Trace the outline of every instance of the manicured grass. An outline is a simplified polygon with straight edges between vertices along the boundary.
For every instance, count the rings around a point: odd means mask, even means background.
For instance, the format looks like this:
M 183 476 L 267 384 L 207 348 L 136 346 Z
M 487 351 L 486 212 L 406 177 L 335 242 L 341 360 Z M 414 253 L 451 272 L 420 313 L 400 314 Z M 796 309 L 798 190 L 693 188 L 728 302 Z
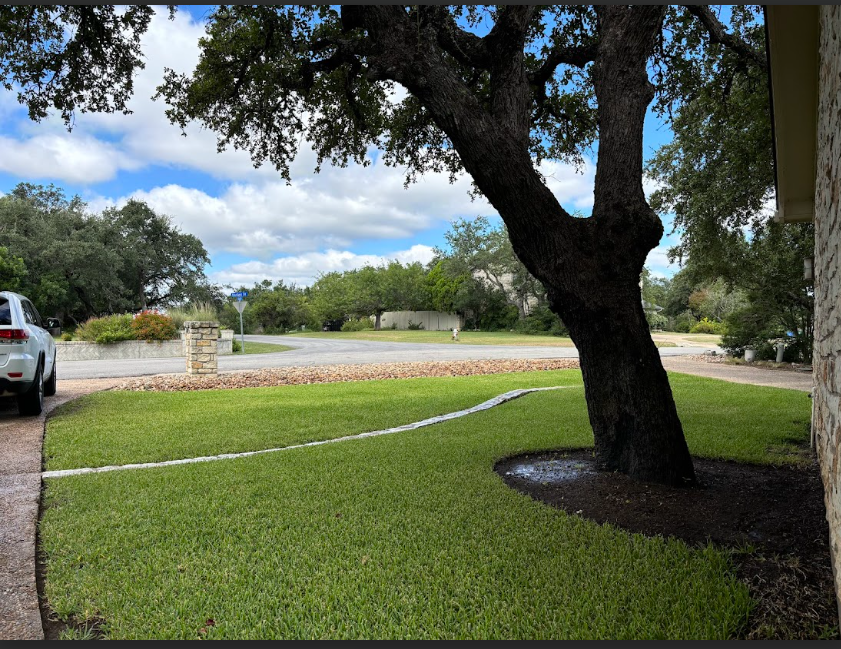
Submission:
M 141 462 L 151 462 L 279 447 L 392 427 L 469 407 L 511 389 L 560 385 L 581 385 L 580 370 L 562 370 L 461 377 L 407 379 L 228 390 L 159 393 L 105 392 L 92 394 L 61 408 L 60 415 L 48 421 L 44 447 L 46 467 L 51 470 Z M 769 445 L 785 450 L 787 442 L 804 434 L 809 418 L 809 398 L 803 392 L 737 384 L 680 374 L 669 375 L 691 451 L 698 454 L 754 462 L 767 461 Z M 540 396 L 540 426 L 557 431 L 559 446 L 571 431 L 560 432 L 554 421 L 568 405 L 566 398 L 551 393 Z M 579 422 L 585 442 L 591 444 L 592 434 L 585 418 Z M 781 462 L 789 457 L 780 450 Z M 794 412 L 806 413 L 799 417 L 790 416 Z
M 460 331 L 458 341 L 452 341 L 452 331 L 402 330 L 385 329 L 380 331 L 368 330 L 356 332 L 305 332 L 287 335 L 297 337 L 337 339 L 367 340 L 385 342 L 418 343 L 438 343 L 442 344 L 544 346 L 555 346 L 570 347 L 574 346 L 570 338 L 550 335 L 530 335 L 507 332 L 484 332 Z
M 228 461 L 48 480 L 40 532 L 47 563 L 46 595 L 59 616 L 104 620 L 103 631 L 110 638 L 725 638 L 737 632 L 750 607 L 747 590 L 734 578 L 725 553 L 711 549 L 691 550 L 682 543 L 642 537 L 592 523 L 541 504 L 506 487 L 491 469 L 496 459 L 523 451 L 592 444 L 582 389 L 532 394 L 491 410 L 416 431 Z M 809 400 L 804 394 L 672 374 L 672 384 L 693 453 L 761 462 L 797 462 L 796 454 L 768 453 L 768 448 L 791 448 L 808 439 Z M 231 446 L 245 433 L 248 421 L 228 421 L 225 401 L 253 411 L 261 401 L 290 404 L 287 413 L 273 422 L 291 440 L 301 420 L 293 411 L 315 412 L 359 397 L 358 417 L 369 417 L 373 397 L 348 393 L 349 384 L 332 384 L 207 393 L 159 394 L 103 394 L 51 421 L 46 441 L 66 435 L 65 420 L 95 424 L 102 435 L 123 439 L 115 428 L 135 425 L 118 414 L 133 402 L 145 405 L 148 437 L 136 448 L 146 452 L 168 437 L 180 437 L 177 412 L 196 399 Z M 421 379 L 355 384 L 377 389 L 392 400 L 378 404 L 380 421 L 403 422 L 407 407 L 423 410 L 421 403 L 405 403 L 410 394 L 427 392 L 446 404 L 452 393 L 478 397 L 483 388 L 497 393 L 513 387 L 580 382 L 580 373 L 569 371 L 442 379 Z M 311 434 L 327 437 L 343 434 L 335 425 L 357 420 L 349 410 L 314 427 Z M 481 380 L 487 383 L 474 394 L 466 386 Z M 97 444 L 95 434 L 78 445 Z M 179 397 L 172 403 L 156 401 L 161 397 Z
M 45 462 L 49 470 L 167 460 L 278 447 L 391 427 L 470 407 L 508 390 L 524 387 L 581 384 L 580 372 L 575 370 L 445 378 L 371 381 L 232 390 L 162 393 L 106 392 L 92 394 L 62 408 L 63 415 L 49 420 L 44 449 Z
M 317 338 L 363 340 L 386 342 L 417 343 L 425 343 L 483 345 L 540 346 L 574 347 L 571 338 L 549 335 L 531 335 L 506 332 L 481 332 L 465 331 L 459 332 L 459 341 L 453 341 L 451 331 L 399 330 L 388 330 L 379 331 L 369 330 L 354 332 L 312 332 L 288 334 L 290 336 Z M 676 347 L 673 342 L 657 342 L 657 347 Z
M 257 354 L 274 353 L 288 351 L 294 349 L 294 347 L 273 343 L 257 342 L 245 341 L 245 354 Z M 232 353 L 239 354 L 243 353 L 239 351 Z

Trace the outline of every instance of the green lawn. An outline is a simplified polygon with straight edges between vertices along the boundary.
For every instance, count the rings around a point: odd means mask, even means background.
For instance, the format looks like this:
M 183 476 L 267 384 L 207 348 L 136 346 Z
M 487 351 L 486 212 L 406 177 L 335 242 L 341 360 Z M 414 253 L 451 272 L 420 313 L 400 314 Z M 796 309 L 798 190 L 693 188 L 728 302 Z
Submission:
M 367 330 L 356 332 L 307 332 L 288 334 L 290 336 L 339 339 L 367 340 L 385 342 L 458 344 L 479 345 L 547 346 L 574 347 L 571 338 L 548 335 L 531 335 L 506 332 L 481 332 L 465 331 L 459 332 L 459 341 L 453 341 L 451 331 L 399 330 L 388 330 L 379 331 Z M 675 347 L 673 342 L 656 343 L 658 347 Z
M 745 620 L 750 605 L 746 588 L 733 578 L 726 555 L 713 549 L 691 550 L 680 542 L 647 538 L 592 523 L 541 504 L 506 487 L 491 469 L 497 459 L 515 453 L 561 446 L 591 446 L 582 389 L 533 394 L 485 412 L 411 432 L 226 461 L 48 480 L 40 536 L 47 559 L 46 594 L 59 616 L 104 620 L 103 632 L 110 638 L 319 638 L 323 637 L 452 638 L 719 638 L 734 635 Z M 131 461 L 205 454 L 209 447 L 231 451 L 342 435 L 356 430 L 380 428 L 471 405 L 514 387 L 581 383 L 577 370 L 439 379 L 419 379 L 195 393 L 104 393 L 68 409 L 48 424 L 46 444 L 51 451 L 50 468 L 97 464 L 120 455 L 122 446 L 132 440 Z M 795 444 L 808 440 L 809 398 L 804 394 L 672 374 L 673 388 L 693 454 L 762 462 L 796 462 Z M 191 419 L 200 432 L 177 444 Z M 299 429 L 308 418 L 316 420 L 305 433 Z
M 286 345 L 271 343 L 246 341 L 245 346 L 245 354 L 254 354 L 275 353 L 287 351 L 294 349 L 294 348 Z M 234 354 L 240 354 L 242 351 L 235 351 Z M 240 339 L 235 339 L 238 344 Z
M 487 345 L 550 346 L 573 347 L 571 338 L 548 335 L 530 335 L 507 332 L 484 332 L 460 331 L 458 341 L 452 341 L 452 331 L 401 330 L 385 329 L 380 331 L 368 330 L 356 332 L 304 332 L 287 335 L 295 337 L 307 337 L 337 339 L 370 340 L 384 342 L 421 343 L 437 343 Z

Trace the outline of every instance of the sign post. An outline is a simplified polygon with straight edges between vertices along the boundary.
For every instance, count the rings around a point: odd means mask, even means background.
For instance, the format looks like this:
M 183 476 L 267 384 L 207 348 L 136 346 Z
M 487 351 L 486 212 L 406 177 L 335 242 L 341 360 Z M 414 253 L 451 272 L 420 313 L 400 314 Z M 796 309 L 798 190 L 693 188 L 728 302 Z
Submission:
M 243 298 L 248 295 L 248 291 L 239 291 L 241 292 L 232 293 L 230 297 L 235 297 L 237 300 L 234 305 L 238 312 L 240 317 L 241 339 L 241 353 L 245 354 L 244 336 L 243 317 L 242 315 L 245 307 L 247 306 L 247 302 Z

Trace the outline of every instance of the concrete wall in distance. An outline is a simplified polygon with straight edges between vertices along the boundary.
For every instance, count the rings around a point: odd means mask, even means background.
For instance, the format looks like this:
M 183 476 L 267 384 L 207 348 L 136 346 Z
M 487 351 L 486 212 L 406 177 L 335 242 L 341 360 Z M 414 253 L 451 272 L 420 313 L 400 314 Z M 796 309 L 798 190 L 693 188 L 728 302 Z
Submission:
M 393 323 L 397 323 L 397 330 L 407 330 L 410 321 L 415 324 L 422 324 L 424 330 L 440 331 L 451 330 L 454 328 L 462 328 L 461 317 L 457 314 L 432 311 L 399 311 L 397 312 L 386 312 L 382 315 L 381 322 L 381 328 L 386 329 L 391 328 Z
M 839 481 L 841 477 L 841 228 L 841 117 L 841 7 L 823 5 L 821 9 L 821 31 L 815 211 L 815 344 L 813 360 L 814 389 L 813 432 L 824 484 L 836 589 L 836 594 L 841 594 L 841 495 Z

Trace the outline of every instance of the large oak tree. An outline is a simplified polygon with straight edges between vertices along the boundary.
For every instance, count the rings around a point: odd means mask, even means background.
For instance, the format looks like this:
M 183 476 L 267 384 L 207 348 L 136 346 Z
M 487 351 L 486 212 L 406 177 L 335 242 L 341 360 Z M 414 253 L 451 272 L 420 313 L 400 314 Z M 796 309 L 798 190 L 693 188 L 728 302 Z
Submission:
M 286 178 L 303 134 L 323 161 L 344 166 L 350 159 L 365 165 L 369 146 L 382 148 L 384 162 L 406 166 L 409 179 L 428 170 L 466 171 L 504 220 L 516 255 L 545 287 L 551 308 L 564 320 L 579 351 L 598 463 L 605 469 L 622 471 L 636 478 L 675 484 L 694 483 L 694 472 L 665 371 L 651 339 L 641 303 L 639 279 L 647 253 L 659 243 L 664 227 L 646 200 L 642 187 L 643 127 L 646 111 L 656 92 L 648 68 L 663 40 L 678 43 L 680 34 L 663 35 L 666 12 L 676 12 L 704 28 L 710 39 L 745 57 L 753 53 L 705 7 L 623 6 L 366 6 L 320 7 L 220 6 L 210 17 L 198 67 L 190 77 L 169 72 L 160 90 L 175 124 L 199 121 L 219 134 L 219 145 L 248 149 L 256 165 L 271 162 Z M 36 118 L 54 86 L 55 106 L 64 112 L 78 99 L 80 109 L 125 108 L 125 94 L 131 90 L 129 69 L 138 64 L 136 34 L 144 29 L 146 16 L 138 7 L 127 25 L 106 8 L 65 8 L 62 20 L 75 20 L 77 35 L 120 27 L 103 40 L 86 40 L 67 57 L 39 56 L 40 31 L 49 31 L 40 17 L 54 9 L 2 7 L 0 15 L 0 49 L 0 70 L 8 85 L 19 84 Z M 592 215 L 578 219 L 557 202 L 535 165 L 544 158 L 578 162 L 597 138 L 598 154 Z

